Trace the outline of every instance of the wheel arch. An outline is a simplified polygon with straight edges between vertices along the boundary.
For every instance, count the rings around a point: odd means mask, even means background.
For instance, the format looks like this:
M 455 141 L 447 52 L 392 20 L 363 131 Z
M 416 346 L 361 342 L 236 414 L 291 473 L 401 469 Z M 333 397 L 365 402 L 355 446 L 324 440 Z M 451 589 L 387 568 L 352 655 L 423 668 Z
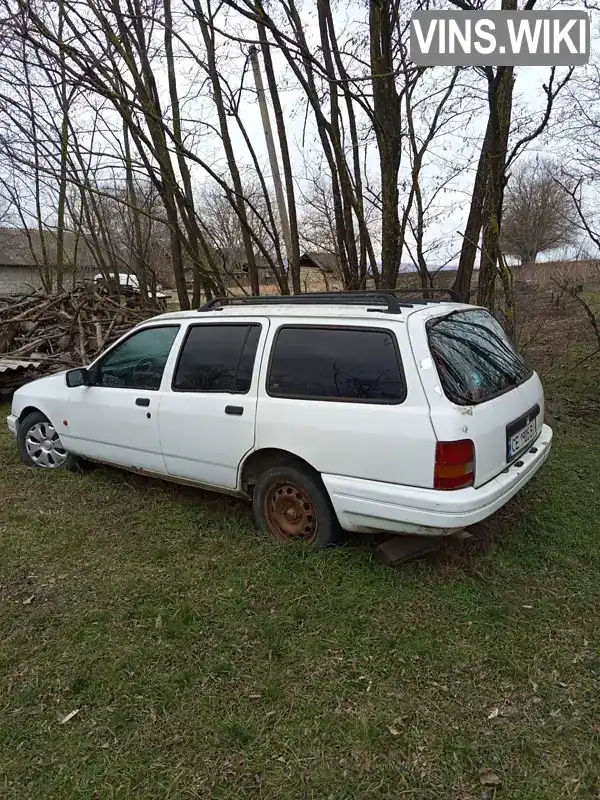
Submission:
M 311 464 L 299 456 L 287 450 L 276 448 L 263 448 L 252 452 L 246 457 L 241 466 L 239 484 L 241 491 L 248 495 L 252 495 L 253 488 L 260 473 L 271 467 L 289 465 L 302 468 L 320 477 L 318 470 Z
M 46 419 L 49 419 L 45 413 L 40 408 L 36 406 L 28 405 L 20 413 L 18 418 L 21 423 L 29 414 L 34 413 L 39 413 L 43 414 Z

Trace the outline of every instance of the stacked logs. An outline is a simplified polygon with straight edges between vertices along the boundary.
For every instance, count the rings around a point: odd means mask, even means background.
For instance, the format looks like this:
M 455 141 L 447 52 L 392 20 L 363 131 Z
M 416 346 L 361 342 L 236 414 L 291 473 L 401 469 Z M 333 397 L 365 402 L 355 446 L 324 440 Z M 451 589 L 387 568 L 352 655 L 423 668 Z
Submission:
M 8 300 L 0 300 L 0 359 L 34 360 L 40 363 L 38 372 L 42 373 L 89 363 L 103 350 L 130 328 L 152 314 L 152 310 L 125 306 L 116 298 L 100 294 L 92 287 L 85 287 L 52 295 L 37 293 Z

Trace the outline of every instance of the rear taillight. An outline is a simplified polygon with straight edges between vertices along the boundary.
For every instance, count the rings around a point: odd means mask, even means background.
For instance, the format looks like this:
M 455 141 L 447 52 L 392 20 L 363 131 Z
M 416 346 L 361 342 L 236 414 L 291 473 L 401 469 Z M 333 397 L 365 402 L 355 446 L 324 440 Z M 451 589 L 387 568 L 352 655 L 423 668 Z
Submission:
M 443 442 L 438 441 L 436 445 L 436 452 L 434 474 L 434 488 L 440 490 L 449 490 L 458 489 L 473 485 L 475 474 L 475 453 L 473 440 L 468 439 L 455 441 Z

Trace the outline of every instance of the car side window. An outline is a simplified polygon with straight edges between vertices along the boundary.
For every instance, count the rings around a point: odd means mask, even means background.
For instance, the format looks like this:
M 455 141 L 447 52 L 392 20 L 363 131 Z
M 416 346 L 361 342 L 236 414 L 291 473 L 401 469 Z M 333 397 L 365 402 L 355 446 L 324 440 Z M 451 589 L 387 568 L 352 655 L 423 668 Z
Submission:
M 145 390 L 159 390 L 165 366 L 174 341 L 180 326 L 164 326 L 147 328 L 135 333 L 108 353 L 99 363 L 95 369 L 95 385 L 113 388 L 127 388 Z
M 401 403 L 406 397 L 406 386 L 395 336 L 391 331 L 372 328 L 326 328 L 311 326 L 285 326 L 280 329 L 274 342 L 267 381 L 267 393 L 273 397 L 383 404 Z
M 261 328 L 259 324 L 232 324 L 203 324 L 190 327 L 181 350 L 172 385 L 173 391 L 186 392 L 212 392 L 247 393 L 250 387 Z

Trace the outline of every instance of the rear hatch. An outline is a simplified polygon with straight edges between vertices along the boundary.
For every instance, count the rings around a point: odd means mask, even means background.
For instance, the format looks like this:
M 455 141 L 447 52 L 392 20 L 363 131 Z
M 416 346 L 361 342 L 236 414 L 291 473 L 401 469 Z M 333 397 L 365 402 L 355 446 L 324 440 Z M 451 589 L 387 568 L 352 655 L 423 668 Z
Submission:
M 480 486 L 495 477 L 530 448 L 541 431 L 544 415 L 544 398 L 540 380 L 518 353 L 495 318 L 486 309 L 464 306 L 450 312 L 438 307 L 410 317 L 411 340 L 430 407 L 431 420 L 438 441 L 473 440 L 475 448 L 475 487 Z

